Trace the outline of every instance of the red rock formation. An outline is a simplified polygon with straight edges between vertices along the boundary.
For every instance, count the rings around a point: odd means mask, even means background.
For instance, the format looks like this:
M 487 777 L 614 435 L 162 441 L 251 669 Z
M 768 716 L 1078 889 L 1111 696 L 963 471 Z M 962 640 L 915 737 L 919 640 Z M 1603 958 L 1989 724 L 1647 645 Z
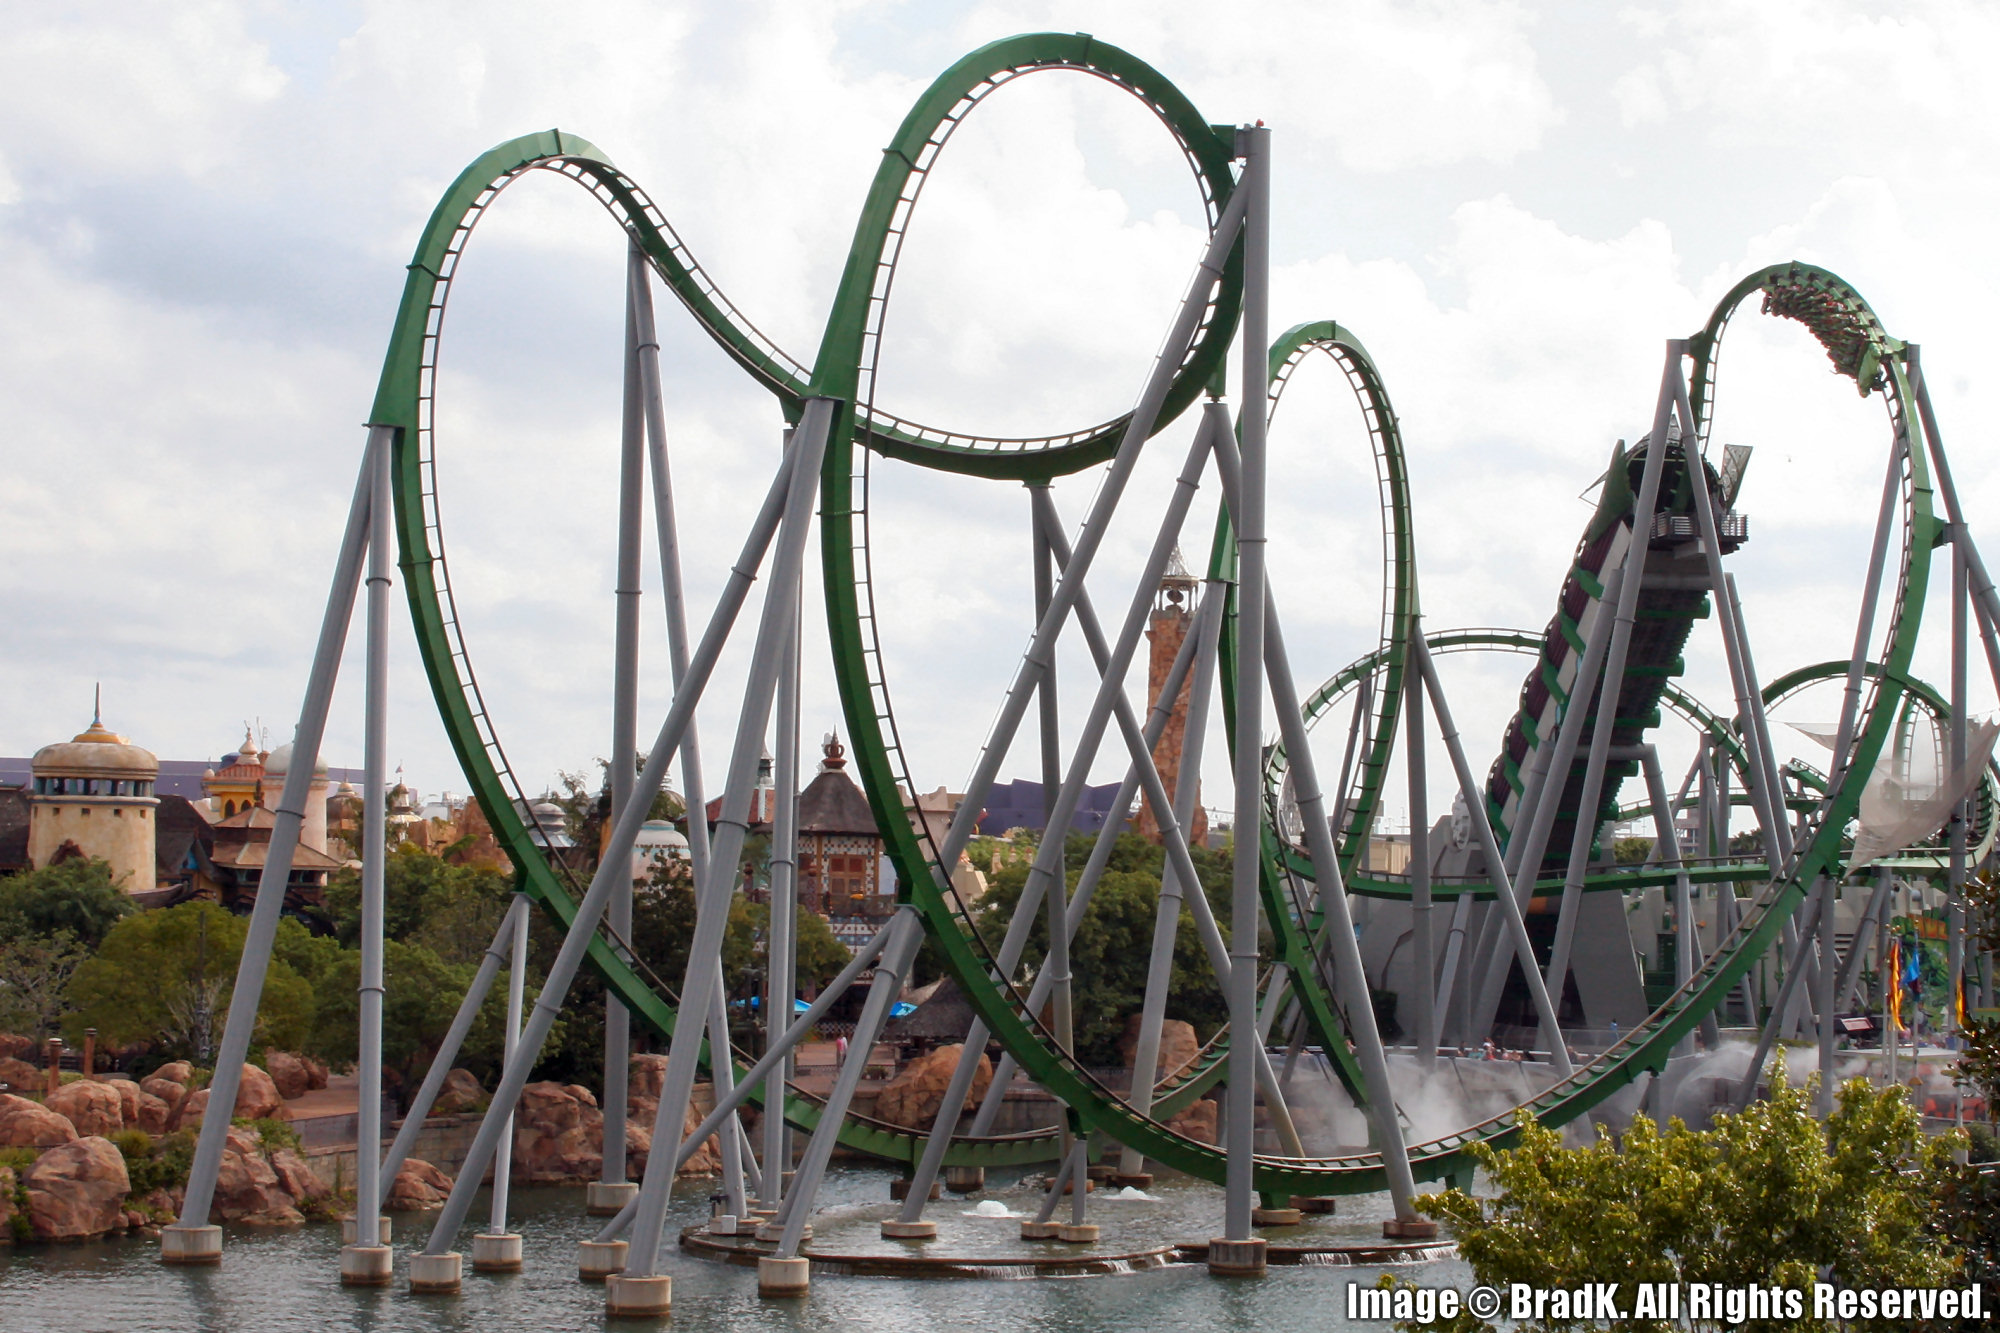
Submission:
M 10 1056 L 0 1058 L 0 1084 L 17 1092 L 33 1091 L 39 1093 L 46 1084 L 45 1073 L 29 1062 Z
M 540 1082 L 525 1086 L 515 1115 L 514 1178 L 522 1183 L 584 1183 L 598 1178 L 601 1172 L 602 1115 L 592 1094 L 580 1086 Z
M 5 1094 L 0 1096 L 0 1147 L 25 1147 L 48 1148 L 70 1143 L 78 1138 L 76 1128 L 68 1118 L 38 1103 L 19 1096 Z
M 269 1074 L 253 1065 L 244 1064 L 233 1114 L 235 1118 L 256 1119 L 269 1118 L 288 1120 L 290 1115 Z M 199 1124 L 210 1096 L 210 1090 L 205 1088 L 188 1095 L 179 1105 L 175 1118 L 177 1125 L 190 1127 Z
M 1177 1133 L 1201 1143 L 1213 1144 L 1217 1143 L 1218 1104 L 1213 1100 L 1203 1099 L 1196 1101 L 1184 1111 L 1167 1122 L 1167 1127 Z
M 453 1114 L 469 1109 L 485 1099 L 486 1094 L 483 1087 L 471 1072 L 462 1068 L 453 1068 L 448 1073 L 433 1107 L 433 1114 Z
M 37 1238 L 49 1240 L 84 1239 L 124 1227 L 123 1203 L 131 1185 L 122 1154 L 108 1139 L 92 1135 L 47 1150 L 21 1176 L 28 1198 L 28 1213 Z
M 310 1072 L 301 1057 L 286 1051 L 267 1051 L 264 1064 L 280 1096 L 287 1100 L 296 1100 L 311 1089 Z
M 219 1170 L 209 1221 L 213 1223 L 236 1222 L 252 1225 L 297 1225 L 305 1220 L 294 1205 L 294 1199 L 265 1155 L 261 1138 L 252 1130 L 233 1126 L 228 1134 Z
M 1192 1025 L 1182 1020 L 1165 1019 L 1162 1024 L 1155 1081 L 1167 1080 L 1196 1058 L 1201 1047 Z M 1141 1022 L 1140 1015 L 1134 1014 L 1129 1018 L 1120 1042 L 1120 1058 L 1125 1068 L 1130 1069 L 1134 1061 Z
M 80 1135 L 89 1136 L 108 1135 L 124 1127 L 122 1100 L 118 1092 L 107 1083 L 84 1079 L 63 1086 L 45 1098 L 46 1108 L 67 1117 Z
M 929 1129 L 938 1112 L 948 1084 L 956 1068 L 962 1046 L 955 1044 L 939 1047 L 913 1061 L 883 1087 L 877 1097 L 873 1114 L 875 1118 L 910 1129 Z M 976 1107 L 984 1097 L 992 1079 L 991 1063 L 983 1052 L 979 1058 L 967 1107 Z
M 383 1206 L 386 1211 L 407 1212 L 432 1210 L 441 1207 L 450 1193 L 453 1180 L 441 1170 L 423 1159 L 407 1158 L 399 1170 L 385 1198 Z
M 292 1149 L 281 1149 L 269 1155 L 269 1162 L 279 1184 L 296 1203 L 324 1200 L 331 1197 L 331 1191 L 312 1170 L 303 1157 Z
M 172 1107 L 160 1098 L 144 1091 L 139 1091 L 137 1096 L 138 1106 L 137 1113 L 132 1123 L 149 1134 L 160 1135 L 165 1133 L 171 1117 Z

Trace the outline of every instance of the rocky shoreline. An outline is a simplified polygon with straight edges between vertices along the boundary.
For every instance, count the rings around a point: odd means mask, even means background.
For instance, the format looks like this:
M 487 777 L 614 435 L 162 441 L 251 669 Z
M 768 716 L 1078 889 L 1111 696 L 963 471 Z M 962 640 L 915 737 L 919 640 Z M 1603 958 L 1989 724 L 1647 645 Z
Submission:
M 75 1079 L 40 1097 L 0 1093 L 0 1244 L 73 1242 L 156 1230 L 179 1215 L 195 1138 L 209 1099 L 202 1072 L 176 1061 L 141 1081 L 95 1076 Z M 286 1228 L 352 1211 L 351 1190 L 337 1191 L 320 1178 L 301 1152 L 286 1102 L 326 1085 L 325 1067 L 288 1053 L 272 1052 L 263 1068 L 246 1064 L 209 1217 L 210 1222 Z M 602 1172 L 603 1113 L 587 1088 L 546 1082 L 528 1085 L 516 1115 L 512 1178 L 524 1184 L 585 1184 Z M 642 1054 L 632 1062 L 627 1129 L 627 1167 L 635 1177 L 644 1171 L 666 1058 Z M 384 1210 L 412 1212 L 440 1208 L 454 1183 L 450 1174 L 429 1162 L 411 1157 L 385 1189 Z M 434 1111 L 439 1114 L 468 1110 L 484 1102 L 485 1091 L 469 1071 L 454 1069 Z M 693 1155 L 680 1174 L 701 1175 L 719 1171 L 719 1149 L 713 1137 Z M 3 1082 L 32 1090 L 43 1073 L 15 1059 Z M 691 1108 L 683 1134 L 696 1128 L 696 1112 Z

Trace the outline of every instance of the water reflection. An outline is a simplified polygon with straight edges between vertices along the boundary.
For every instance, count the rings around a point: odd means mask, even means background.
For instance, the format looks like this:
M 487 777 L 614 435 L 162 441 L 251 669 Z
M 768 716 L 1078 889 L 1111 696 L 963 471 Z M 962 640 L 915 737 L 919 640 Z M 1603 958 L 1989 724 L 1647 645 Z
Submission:
M 230 1230 L 219 1269 L 173 1269 L 157 1263 L 157 1241 L 139 1239 L 0 1250 L 0 1328 L 23 1333 L 165 1332 L 240 1333 L 549 1330 L 644 1327 L 627 1321 L 606 1325 L 602 1288 L 575 1279 L 575 1245 L 598 1227 L 582 1214 L 580 1189 L 517 1190 L 514 1223 L 525 1236 L 526 1270 L 519 1275 L 468 1275 L 459 1297 L 416 1297 L 407 1292 L 404 1257 L 426 1235 L 423 1216 L 398 1216 L 398 1286 L 392 1289 L 346 1290 L 337 1283 L 338 1226 L 323 1224 L 287 1231 Z M 672 1327 L 684 1330 L 1009 1330 L 1337 1327 L 1347 1282 L 1373 1283 L 1378 1269 L 1358 1267 L 1274 1267 L 1259 1281 L 1217 1281 L 1195 1264 L 1127 1275 L 1007 1282 L 824 1277 L 806 1301 L 768 1302 L 757 1297 L 754 1271 L 706 1262 L 669 1248 L 664 1269 L 675 1277 Z M 1090 1217 L 1104 1228 L 1102 1250 L 1204 1239 L 1221 1229 L 1221 1193 L 1209 1186 L 1163 1180 L 1152 1189 L 1159 1201 L 1093 1201 Z M 889 1213 L 885 1172 L 857 1166 L 829 1174 L 815 1225 L 820 1248 L 833 1249 L 835 1238 L 880 1251 L 874 1223 Z M 930 1211 L 944 1233 L 932 1253 L 963 1253 L 962 1245 L 1020 1252 L 1012 1221 L 961 1216 L 971 1205 L 949 1196 Z M 1377 1238 L 1387 1199 L 1343 1200 L 1340 1214 L 1313 1227 L 1314 1237 Z M 675 1231 L 706 1216 L 708 1187 L 697 1181 L 679 1190 L 668 1222 Z M 1470 1280 L 1461 1262 L 1451 1260 L 1399 1270 L 1417 1282 L 1464 1285 Z M 987 1197 L 1019 1210 L 1032 1206 L 1032 1186 L 996 1177 Z M 470 1249 L 470 1226 L 459 1247 Z

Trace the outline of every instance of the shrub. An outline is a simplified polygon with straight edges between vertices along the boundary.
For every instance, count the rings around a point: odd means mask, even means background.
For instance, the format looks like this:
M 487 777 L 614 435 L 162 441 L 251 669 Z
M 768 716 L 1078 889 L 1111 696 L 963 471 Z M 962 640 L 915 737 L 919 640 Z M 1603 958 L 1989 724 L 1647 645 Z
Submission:
M 117 1147 L 128 1164 L 150 1158 L 155 1150 L 152 1136 L 144 1130 L 134 1128 L 117 1131 L 107 1137 Z
M 190 1172 L 196 1144 L 196 1134 L 191 1130 L 183 1129 L 156 1141 L 149 1141 L 147 1155 L 137 1156 L 127 1150 L 127 1143 L 134 1134 L 141 1139 L 150 1138 L 141 1131 L 123 1131 L 111 1139 L 125 1155 L 131 1195 L 137 1197 L 159 1190 L 171 1191 L 184 1185 Z
M 17 1175 L 35 1162 L 42 1151 L 33 1147 L 8 1147 L 0 1149 L 0 1167 L 14 1170 Z
M 1772 1096 L 1700 1132 L 1673 1121 L 1663 1130 L 1641 1115 L 1618 1142 L 1602 1130 L 1592 1146 L 1565 1149 L 1557 1132 L 1524 1119 L 1518 1147 L 1502 1152 L 1477 1144 L 1471 1150 L 1500 1193 L 1480 1200 L 1456 1189 L 1418 1199 L 1418 1210 L 1451 1223 L 1479 1284 L 1504 1288 L 1513 1282 L 1551 1290 L 1610 1280 L 1619 1287 L 1618 1306 L 1635 1314 L 1616 1328 L 1665 1333 L 1669 1322 L 1637 1317 L 1636 1283 L 1774 1285 L 1800 1290 L 1816 1278 L 1849 1287 L 1936 1287 L 1960 1274 L 1961 1255 L 1937 1243 L 1930 1217 L 1950 1177 L 1955 1136 L 1927 1140 L 1902 1088 L 1876 1089 L 1857 1079 L 1841 1087 L 1837 1112 L 1823 1125 L 1813 1117 L 1817 1074 L 1802 1091 L 1786 1084 L 1781 1056 L 1772 1076 Z M 1828 1322 L 1752 1320 L 1747 1329 L 1830 1330 Z M 1465 1313 L 1441 1326 L 1458 1333 L 1483 1333 L 1492 1326 Z M 1519 1326 L 1534 1333 L 1559 1324 L 1531 1322 Z
M 238 1117 L 232 1123 L 249 1128 L 257 1133 L 266 1151 L 271 1152 L 287 1149 L 297 1150 L 302 1147 L 302 1141 L 296 1130 L 287 1122 L 273 1118 L 246 1119 Z

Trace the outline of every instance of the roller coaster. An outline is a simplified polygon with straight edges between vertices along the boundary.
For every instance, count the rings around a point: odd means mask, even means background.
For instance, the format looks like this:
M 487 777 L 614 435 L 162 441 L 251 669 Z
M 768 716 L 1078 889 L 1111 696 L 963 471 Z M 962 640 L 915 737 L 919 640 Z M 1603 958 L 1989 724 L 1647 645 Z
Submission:
M 464 169 L 435 207 L 408 266 L 304 707 L 292 764 L 214 1078 L 215 1097 L 234 1097 L 347 626 L 365 584 L 369 650 L 364 903 L 380 904 L 388 595 L 399 574 L 433 697 L 472 792 L 513 864 L 518 894 L 405 1125 L 419 1125 L 488 990 L 507 969 L 514 1000 L 505 1070 L 445 1209 L 410 1271 L 418 1289 L 456 1290 L 459 1234 L 489 1164 L 499 1172 L 486 1250 L 503 1253 L 509 1118 L 579 967 L 604 980 L 610 1050 L 629 1050 L 628 1013 L 669 1050 L 658 1125 L 680 1126 L 700 1068 L 711 1071 L 717 1104 L 680 1150 L 720 1136 L 730 1230 L 758 1236 L 767 1294 L 802 1292 L 814 1196 L 836 1143 L 901 1165 L 909 1192 L 884 1234 L 919 1243 L 936 1232 L 922 1213 L 940 1170 L 1046 1164 L 1053 1184 L 1029 1235 L 1084 1240 L 1087 1160 L 1114 1144 L 1129 1179 L 1153 1162 L 1224 1186 L 1227 1230 L 1209 1249 L 1216 1272 L 1261 1270 L 1257 1225 L 1279 1221 L 1290 1200 L 1389 1190 L 1400 1237 L 1432 1230 L 1412 1206 L 1416 1181 L 1470 1179 L 1473 1144 L 1507 1145 L 1525 1119 L 1574 1122 L 1706 1037 L 1754 970 L 1783 963 L 1757 1057 L 1809 1008 L 1828 1055 L 1862 942 L 1840 964 L 1831 927 L 1866 783 L 1921 718 L 1972 780 L 1928 842 L 1875 862 L 1942 881 L 1953 905 L 1953 973 L 1985 1003 L 1988 974 L 1963 954 L 1959 886 L 1994 843 L 2000 784 L 1966 738 L 1966 656 L 1973 631 L 2000 681 L 2000 603 L 1965 524 L 1915 347 L 1889 335 L 1859 293 L 1823 268 L 1785 263 L 1746 276 L 1693 336 L 1671 341 L 1647 434 L 1614 452 L 1546 630 L 1427 629 L 1420 610 L 1412 479 L 1387 385 L 1359 337 L 1330 320 L 1269 334 L 1269 130 L 1211 125 L 1157 70 L 1090 36 L 1036 34 L 983 46 L 938 76 L 884 149 L 812 364 L 790 356 L 728 301 L 651 198 L 591 142 L 554 129 L 501 144 Z M 611 833 L 588 880 L 551 856 L 478 681 L 445 550 L 436 405 L 448 300 L 472 235 L 509 186 L 535 172 L 571 179 L 609 212 L 628 248 Z M 1199 189 L 1210 236 L 1133 410 L 1064 434 L 1000 439 L 910 421 L 875 400 L 898 261 L 925 185 L 954 132 L 993 92 L 1038 72 L 1088 75 L 1138 99 L 1175 140 Z M 1889 441 L 1879 520 L 1851 658 L 1760 681 L 1727 559 L 1748 534 L 1736 508 L 1744 457 L 1710 447 L 1722 335 L 1753 298 L 1764 314 L 1801 324 L 1853 388 L 1887 408 Z M 1025 648 L 947 829 L 911 822 L 901 793 L 919 790 L 880 635 L 870 479 L 890 465 L 1026 486 L 1036 590 Z M 796 900 L 800 596 L 815 519 L 831 661 L 856 771 L 896 873 L 897 909 L 846 970 L 786 1029 L 773 1020 L 761 1051 L 729 1048 L 719 956 L 765 738 L 777 748 L 769 998 L 796 994 L 785 926 Z M 1074 1054 L 1069 951 L 1122 821 L 1112 818 L 1072 887 L 1060 837 L 1044 838 L 1003 939 L 990 938 L 950 886 L 984 800 L 1033 708 L 1052 829 L 1066 828 L 1111 729 L 1129 760 L 1113 811 L 1155 810 L 1166 863 L 1130 1088 L 1114 1088 Z M 1380 641 L 1309 693 L 1300 691 L 1265 561 L 1266 428 L 1289 383 L 1318 352 L 1352 387 L 1379 482 L 1384 574 Z M 688 625 L 653 304 L 656 280 L 784 412 L 787 446 L 705 626 Z M 631 947 L 630 847 L 674 760 L 691 812 L 706 795 L 693 717 L 756 581 L 765 587 L 715 825 L 688 820 L 699 911 L 685 976 L 662 978 Z M 1546 1066 L 1546 1087 L 1515 1108 L 1429 1141 L 1407 1140 L 1370 994 L 1383 940 L 1407 942 L 1397 985 L 1415 1016 L 1409 1058 L 1488 1038 L 1510 996 Z M 927 940 L 977 1015 L 932 1131 L 876 1121 L 851 1109 L 872 1039 Z M 664 1309 L 659 1253 L 677 1153 L 660 1148 L 636 1185 L 623 1179 L 623 1055 L 607 1058 L 604 1250 L 613 1310 Z M 1564 1005 L 1609 1006 L 1595 955 L 1632 955 L 1620 903 L 1654 888 L 1670 896 L 1678 943 L 1673 986 L 1585 1055 L 1564 1038 Z M 1222 492 L 1193 624 L 1158 698 L 1135 705 L 1125 686 L 1151 602 L 1205 479 Z M 1189 412 L 1194 436 L 1136 581 L 1102 621 L 1088 578 L 1146 443 Z M 1492 766 L 1472 768 L 1435 662 L 1459 652 L 1525 655 L 1530 670 Z M 1210 707 L 1222 707 L 1237 812 L 1230 921 L 1214 919 L 1188 845 Z M 1228 1003 L 1229 1022 L 1183 1068 L 1155 1077 L 1171 955 L 1185 908 Z M 1368 1146 L 1309 1155 L 1286 1107 L 1286 1049 L 1317 1048 L 1371 1125 Z M 651 747 L 637 741 L 639 538 L 650 478 L 674 700 Z M 1843 710 L 1825 773 L 1777 758 L 1767 710 L 1810 683 L 1842 681 Z M 872 982 L 832 1092 L 811 1096 L 789 1078 L 789 1051 L 865 971 Z M 994 1133 L 995 1095 L 965 1119 L 980 1053 L 994 1039 L 1005 1052 L 995 1086 L 1023 1073 L 1062 1106 L 1063 1124 L 1040 1132 Z M 207 1218 L 227 1117 L 202 1132 L 183 1216 L 162 1241 L 169 1262 L 215 1262 L 222 1240 Z M 1910 674 L 1937 551 L 1952 567 L 1953 680 L 1940 692 Z M 362 1143 L 379 1140 L 380 910 L 363 926 Z M 408 1142 L 379 1162 L 362 1153 L 349 1281 L 387 1280 L 374 1209 Z M 1097 677 L 1068 752 L 1058 738 L 1054 648 L 1066 632 L 1088 652 Z M 1369 857 L 1398 754 L 1410 784 L 1411 857 L 1392 872 Z M 1691 639 L 1719 632 L 1734 708 L 1713 710 L 1677 684 Z M 519 1012 L 528 911 L 553 921 L 564 941 L 531 1012 Z M 1650 737 L 1670 712 L 1696 731 L 1698 763 L 1670 796 Z M 1178 1132 L 1174 1118 L 1213 1088 L 1226 1088 L 1219 1144 Z M 1430 827 L 1425 783 L 1440 744 L 1461 797 L 1455 817 Z M 1618 865 L 1602 833 L 1635 818 L 1654 821 L 1651 859 Z M 1183 695 L 1188 750 L 1169 791 L 1154 748 Z M 1066 477 L 1095 480 L 1087 519 L 1069 531 L 1049 494 Z M 1707 945 L 1695 925 L 1696 885 L 1716 888 Z M 1044 965 L 1023 969 L 1030 932 L 1050 921 Z M 1244 401 L 1233 414 L 1221 391 L 1233 347 Z M 809 1136 L 789 1186 L 784 1182 L 793 1131 Z M 1325 719 L 1345 721 L 1344 749 L 1313 731 Z M 1748 810 L 1756 836 L 1731 841 L 1729 819 Z M 760 1149 L 737 1118 L 763 1106 Z M 1686 849 L 1675 816 L 1693 812 L 1697 845 Z M 1259 1107 L 1280 1150 L 1256 1149 Z

